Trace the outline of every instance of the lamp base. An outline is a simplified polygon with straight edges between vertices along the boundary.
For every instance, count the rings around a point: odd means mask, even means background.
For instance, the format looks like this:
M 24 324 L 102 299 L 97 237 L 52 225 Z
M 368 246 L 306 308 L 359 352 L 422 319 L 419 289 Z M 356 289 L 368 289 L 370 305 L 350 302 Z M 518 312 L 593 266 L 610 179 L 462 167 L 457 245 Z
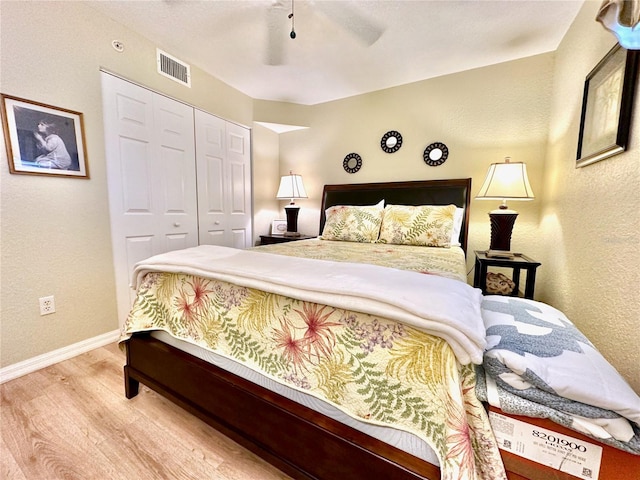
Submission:
M 501 213 L 498 211 L 489 213 L 491 226 L 491 238 L 490 249 L 493 250 L 509 251 L 513 226 L 519 213 L 512 211 L 509 213 Z
M 294 205 L 290 205 L 285 207 L 286 216 L 287 222 L 287 230 L 284 234 L 284 236 L 301 236 L 297 231 L 297 222 L 299 210 L 300 208 Z

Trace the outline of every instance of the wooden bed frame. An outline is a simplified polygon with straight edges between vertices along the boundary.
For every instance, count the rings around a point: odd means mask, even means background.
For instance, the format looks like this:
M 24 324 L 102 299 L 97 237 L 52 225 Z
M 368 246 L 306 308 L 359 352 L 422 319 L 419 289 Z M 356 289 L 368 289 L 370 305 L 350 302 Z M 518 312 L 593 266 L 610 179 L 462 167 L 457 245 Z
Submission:
M 439 468 L 332 419 L 160 341 L 146 333 L 135 335 L 126 342 L 126 363 L 124 370 L 126 398 L 133 398 L 138 392 L 140 382 L 169 399 L 294 478 L 299 479 L 332 479 L 368 480 L 372 478 L 437 480 L 441 477 Z M 387 204 L 455 204 L 466 208 L 460 242 L 466 253 L 471 179 L 404 182 L 325 186 L 322 203 L 321 232 L 324 221 L 324 210 L 333 205 L 370 205 L 384 199 Z M 576 479 L 571 476 L 508 454 L 503 455 L 511 480 Z
M 583 442 L 601 446 L 603 450 L 599 474 L 598 478 L 602 480 L 625 480 L 640 479 L 640 456 L 631 454 L 605 444 L 600 443 L 591 438 L 564 427 L 548 419 L 533 418 L 507 414 L 492 406 L 488 409 L 514 419 L 579 440 Z M 577 477 L 523 458 L 512 453 L 500 450 L 510 480 L 576 480 Z
M 331 206 L 340 205 L 374 205 L 384 199 L 386 205 L 392 204 L 399 205 L 444 205 L 453 204 L 464 209 L 464 213 L 460 239 L 462 249 L 467 252 L 470 201 L 471 197 L 471 178 L 463 179 L 419 181 L 334 185 L 325 185 L 322 200 L 319 232 L 321 233 L 325 222 L 325 210 Z
M 127 359 L 124 369 L 126 397 L 131 398 L 137 394 L 141 382 L 174 402 L 296 479 L 332 479 L 368 480 L 372 478 L 436 480 L 440 478 L 439 468 L 332 419 L 155 339 L 148 334 L 136 334 L 126 342 Z M 320 233 L 324 224 L 326 208 L 336 205 L 373 205 L 384 199 L 386 204 L 422 205 L 441 205 L 454 204 L 465 209 L 461 235 L 461 244 L 466 253 L 468 232 L 471 179 L 465 179 L 337 185 L 325 185 L 321 208 Z

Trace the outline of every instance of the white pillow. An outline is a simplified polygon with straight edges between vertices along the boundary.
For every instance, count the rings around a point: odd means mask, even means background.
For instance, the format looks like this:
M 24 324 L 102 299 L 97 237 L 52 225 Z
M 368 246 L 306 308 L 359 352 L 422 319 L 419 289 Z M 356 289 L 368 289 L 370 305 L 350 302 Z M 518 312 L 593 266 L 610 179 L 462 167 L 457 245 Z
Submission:
M 454 215 L 453 224 L 453 228 L 451 234 L 451 246 L 461 246 L 460 239 L 461 229 L 463 220 L 464 212 L 464 208 L 457 207 Z

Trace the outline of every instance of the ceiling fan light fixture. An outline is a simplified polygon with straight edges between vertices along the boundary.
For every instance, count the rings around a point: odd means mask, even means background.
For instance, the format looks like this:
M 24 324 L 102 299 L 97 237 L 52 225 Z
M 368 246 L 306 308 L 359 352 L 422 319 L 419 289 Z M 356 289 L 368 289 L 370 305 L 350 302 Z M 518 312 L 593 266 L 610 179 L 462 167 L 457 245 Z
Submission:
M 292 0 L 291 5 L 291 12 L 288 16 L 289 19 L 291 19 L 291 29 L 290 36 L 291 40 L 296 38 L 296 34 L 294 24 L 294 0 Z

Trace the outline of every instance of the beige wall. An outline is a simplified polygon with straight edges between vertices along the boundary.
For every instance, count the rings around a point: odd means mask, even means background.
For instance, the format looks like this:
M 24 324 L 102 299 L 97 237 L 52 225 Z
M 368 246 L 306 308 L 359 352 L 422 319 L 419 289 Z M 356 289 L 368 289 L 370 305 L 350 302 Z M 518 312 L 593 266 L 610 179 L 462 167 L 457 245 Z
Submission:
M 542 299 L 565 312 L 631 384 L 635 391 L 640 393 L 640 349 L 638 345 L 640 324 L 640 85 L 636 86 L 630 143 L 627 152 L 582 168 L 574 168 L 580 119 L 583 86 L 586 75 L 615 44 L 615 38 L 594 20 L 600 2 L 587 2 L 557 51 L 549 139 L 543 185 L 542 210 L 539 229 L 541 241 L 535 246 L 536 254 L 547 268 L 542 268 L 538 286 Z
M 569 316 L 636 390 L 640 393 L 640 352 L 637 341 L 640 330 L 640 141 L 637 124 L 640 117 L 640 93 L 636 96 L 634 108 L 636 112 L 628 151 L 610 159 L 576 170 L 575 161 L 584 80 L 587 74 L 616 42 L 594 19 L 600 2 L 587 1 L 557 52 L 443 77 L 312 107 L 308 115 L 310 129 L 280 136 L 280 172 L 292 169 L 303 175 L 310 198 L 296 202 L 302 207 L 298 228 L 306 233 L 317 233 L 322 185 L 328 183 L 473 177 L 473 195 L 478 191 L 489 164 L 509 155 L 516 161 L 526 161 L 536 200 L 509 204 L 520 212 L 512 237 L 512 249 L 525 252 L 542 262 L 536 287 L 536 299 L 555 305 Z M 490 202 L 472 201 L 469 252 L 488 247 L 490 228 L 486 212 L 496 207 Z M 451 149 L 447 163 L 435 168 L 426 166 L 421 157 L 426 144 L 441 140 Z M 404 144 L 396 154 L 388 155 L 379 148 L 380 136 L 392 129 L 402 133 Z M 342 158 L 352 150 L 363 157 L 363 168 L 353 176 L 342 170 Z M 469 270 L 473 255 L 469 255 Z
M 84 117 L 88 161 L 91 179 L 87 180 L 9 174 L 4 144 L 0 146 L 1 234 L 1 338 L 0 365 L 4 367 L 117 329 L 117 322 L 104 151 L 100 77 L 99 70 L 103 68 L 232 121 L 251 126 L 253 103 L 250 98 L 193 67 L 192 88 L 188 89 L 156 73 L 155 45 L 120 25 L 100 16 L 91 8 L 78 2 L 5 2 L 0 3 L 1 61 L 0 91 L 6 94 L 82 112 Z M 39 316 L 38 297 L 55 295 L 56 314 Z M 117 53 L 110 45 L 115 38 L 125 43 L 124 53 Z
M 254 215 L 253 223 L 254 231 L 254 236 L 257 245 L 260 239 L 258 235 L 271 233 L 271 220 L 285 217 L 279 211 L 279 202 L 276 198 L 279 182 L 279 135 L 272 131 L 258 124 L 254 124 L 252 132 L 253 187 Z
M 477 193 L 491 163 L 503 161 L 505 156 L 511 156 L 513 160 L 527 162 L 533 192 L 540 191 L 547 139 L 553 68 L 553 54 L 545 54 L 521 60 L 473 70 L 311 107 L 309 118 L 310 129 L 280 135 L 280 168 L 282 172 L 292 169 L 303 176 L 309 199 L 296 202 L 300 205 L 299 230 L 310 234 L 318 234 L 319 204 L 324 183 L 357 183 L 381 181 L 456 178 L 472 177 L 472 193 Z M 512 241 L 512 249 L 528 252 L 537 241 L 536 232 L 541 201 L 512 203 L 512 207 L 520 211 Z M 488 212 L 496 208 L 499 202 L 472 201 L 469 251 L 488 248 L 490 232 Z M 447 161 L 439 167 L 429 167 L 423 160 L 423 151 L 431 142 L 445 142 L 450 152 Z M 380 139 L 388 130 L 397 130 L 403 137 L 402 147 L 396 153 L 387 154 L 380 147 Z M 352 151 L 361 155 L 363 162 L 361 170 L 354 174 L 346 173 L 342 166 L 343 158 Z M 469 269 L 473 258 L 472 253 L 469 257 Z
M 557 52 L 483 68 L 311 107 L 254 101 L 194 68 L 194 88 L 189 90 L 155 73 L 155 45 L 99 15 L 85 5 L 73 2 L 1 2 L 1 92 L 81 111 L 85 114 L 91 180 L 44 178 L 8 174 L 5 150 L 1 147 L 2 231 L 2 347 L 0 365 L 4 366 L 117 328 L 105 173 L 99 71 L 100 66 L 228 119 L 251 126 L 254 120 L 304 125 L 311 128 L 277 136 L 259 125 L 253 127 L 255 234 L 267 233 L 272 218 L 283 218 L 282 203 L 273 202 L 279 174 L 293 170 L 303 175 L 310 199 L 300 201 L 300 231 L 317 233 L 322 184 L 333 183 L 472 177 L 475 195 L 490 163 L 509 157 L 527 163 L 536 201 L 511 204 L 520 212 L 511 246 L 542 260 L 535 296 L 564 310 L 640 392 L 638 348 L 633 345 L 640 329 L 638 232 L 639 140 L 636 134 L 627 153 L 581 169 L 573 168 L 584 76 L 615 42 L 593 19 L 599 2 L 588 2 Z M 489 246 L 488 211 L 496 207 L 492 202 L 472 201 L 470 251 Z M 428 167 L 421 158 L 425 147 L 436 140 L 448 144 L 450 157 L 441 167 Z M 405 143 L 397 153 L 388 155 L 379 148 L 380 136 L 390 129 L 401 131 Z M 342 170 L 342 158 L 355 150 L 365 161 L 360 172 L 351 176 Z M 58 314 L 39 317 L 37 297 L 55 294 Z M 115 37 L 125 43 L 125 53 L 119 54 L 109 45 Z M 164 47 L 168 52 L 180 57 L 180 52 Z

